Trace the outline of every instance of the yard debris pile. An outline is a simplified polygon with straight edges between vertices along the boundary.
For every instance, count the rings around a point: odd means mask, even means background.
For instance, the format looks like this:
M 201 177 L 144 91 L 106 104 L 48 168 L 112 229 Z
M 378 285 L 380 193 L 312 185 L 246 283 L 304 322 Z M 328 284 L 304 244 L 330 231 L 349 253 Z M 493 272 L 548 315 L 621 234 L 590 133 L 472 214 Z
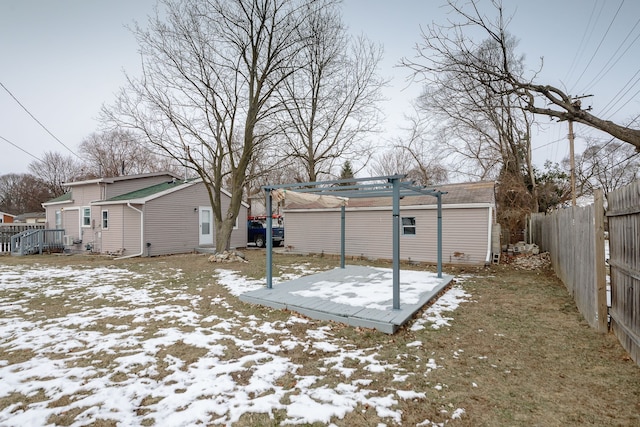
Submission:
M 525 254 L 513 256 L 508 263 L 517 269 L 526 270 L 535 270 L 548 268 L 551 264 L 550 260 L 550 256 L 548 252 L 545 252 L 537 254 Z
M 503 245 L 503 252 L 507 252 L 510 255 L 515 255 L 524 254 L 528 255 L 530 254 L 537 255 L 541 252 L 537 244 L 528 244 L 523 241 L 521 241 L 515 244 Z
M 215 254 L 209 257 L 209 262 L 216 263 L 226 263 L 239 262 L 248 263 L 245 254 L 239 251 L 223 251 L 225 252 Z

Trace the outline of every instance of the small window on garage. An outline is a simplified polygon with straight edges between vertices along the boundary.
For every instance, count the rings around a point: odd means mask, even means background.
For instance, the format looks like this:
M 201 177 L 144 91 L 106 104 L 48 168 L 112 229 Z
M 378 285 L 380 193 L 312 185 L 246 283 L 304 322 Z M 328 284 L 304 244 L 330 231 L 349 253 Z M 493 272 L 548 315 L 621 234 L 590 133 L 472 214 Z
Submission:
M 108 229 L 108 210 L 102 210 L 101 214 L 101 221 L 102 229 Z
M 405 235 L 416 235 L 416 222 L 415 217 L 402 217 L 402 234 Z

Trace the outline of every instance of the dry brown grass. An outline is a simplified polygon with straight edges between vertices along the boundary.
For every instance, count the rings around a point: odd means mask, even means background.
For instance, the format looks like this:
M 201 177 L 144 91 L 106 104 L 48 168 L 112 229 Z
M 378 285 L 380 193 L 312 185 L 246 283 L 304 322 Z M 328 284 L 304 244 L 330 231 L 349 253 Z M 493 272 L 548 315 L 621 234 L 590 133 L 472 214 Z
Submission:
M 640 425 L 640 369 L 632 362 L 612 334 L 598 334 L 583 321 L 565 288 L 549 270 L 524 271 L 501 265 L 487 268 L 450 268 L 445 271 L 460 278 L 460 285 L 472 296 L 453 313 L 450 326 L 412 331 L 409 324 L 391 337 L 375 331 L 318 321 L 287 324 L 288 334 L 260 335 L 253 329 L 233 329 L 234 339 L 215 343 L 226 347 L 220 361 L 231 362 L 242 358 L 244 351 L 237 339 L 282 349 L 276 353 L 303 367 L 295 373 L 287 373 L 278 380 L 278 386 L 290 391 L 284 402 L 297 394 L 296 382 L 303 376 L 319 376 L 315 387 L 334 387 L 346 381 L 334 367 L 354 369 L 354 376 L 372 381 L 366 388 L 376 390 L 381 397 L 401 389 L 426 393 L 425 398 L 403 400 L 396 398 L 402 413 L 402 425 L 414 425 L 426 421 L 458 426 L 566 425 L 629 426 Z M 52 256 L 2 257 L 0 262 L 6 265 L 32 263 L 79 268 L 114 265 L 164 282 L 167 289 L 178 289 L 200 299 L 196 311 L 209 319 L 198 326 L 215 329 L 220 320 L 241 314 L 266 322 L 286 322 L 294 313 L 245 304 L 214 283 L 212 271 L 219 266 L 209 263 L 203 254 L 116 261 L 98 256 Z M 80 303 L 72 295 L 32 296 L 25 294 L 14 298 L 29 299 L 28 306 L 35 320 L 72 312 Z M 338 426 L 395 425 L 392 421 L 379 415 L 373 406 L 359 405 L 341 419 L 331 420 Z M 297 265 L 307 262 L 309 267 L 322 269 L 336 267 L 338 259 L 326 257 L 303 257 L 276 254 L 274 258 L 274 274 L 290 272 Z M 198 361 L 206 352 L 200 347 L 179 341 L 159 350 L 157 357 L 161 362 L 169 355 L 182 361 L 185 366 Z M 331 359 L 331 355 L 315 347 L 306 331 L 325 327 L 332 343 L 350 351 L 350 356 L 339 362 Z M 253 278 L 264 278 L 264 250 L 247 250 L 250 263 L 222 265 Z M 246 412 L 235 425 L 252 426 L 276 426 L 288 417 L 283 410 L 275 410 L 272 415 Z M 149 408 L 159 399 L 150 392 L 140 403 L 138 415 L 145 416 L 142 425 L 164 425 Z M 18 402 L 23 409 L 33 402 L 47 400 L 43 393 L 26 396 L 13 394 L 0 398 L 0 410 Z M 104 352 L 81 362 L 107 371 L 116 367 L 115 359 L 122 355 Z M 0 346 L 0 359 L 11 365 L 29 360 L 34 354 L 28 350 L 10 351 Z M 101 320 L 87 329 L 105 332 L 118 325 L 130 324 L 134 314 Z M 47 421 L 55 425 L 70 425 L 82 411 L 81 407 L 52 417 Z M 238 385 L 248 384 L 256 365 L 245 362 L 244 369 L 230 374 Z M 99 298 L 82 304 L 94 309 L 121 303 Z M 146 336 L 152 337 L 162 325 L 162 320 L 147 319 Z M 50 405 L 64 406 L 80 396 L 61 394 Z M 378 372 L 365 370 L 374 357 L 384 368 Z M 169 374 L 160 362 L 153 378 L 160 380 Z M 290 349 L 281 344 L 292 337 L 302 344 Z M 460 420 L 450 418 L 455 408 L 465 408 Z M 113 420 L 95 420 L 95 425 L 113 425 Z M 172 302 L 191 308 L 191 300 Z M 146 366 L 138 366 L 130 372 L 145 372 Z M 111 372 L 111 379 L 116 381 L 122 373 Z M 394 381 L 396 375 L 406 375 L 405 381 Z M 349 263 L 369 263 L 350 259 Z M 173 273 L 180 269 L 180 278 Z

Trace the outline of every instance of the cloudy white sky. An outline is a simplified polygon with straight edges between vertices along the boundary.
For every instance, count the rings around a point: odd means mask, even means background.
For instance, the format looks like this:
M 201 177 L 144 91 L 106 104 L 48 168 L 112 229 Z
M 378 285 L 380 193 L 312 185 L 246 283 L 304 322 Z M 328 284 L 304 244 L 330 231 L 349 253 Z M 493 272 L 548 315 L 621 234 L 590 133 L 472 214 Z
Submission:
M 82 140 L 98 128 L 97 117 L 102 104 L 112 102 L 114 93 L 124 84 L 123 70 L 135 75 L 139 68 L 136 42 L 126 27 L 136 20 L 143 24 L 155 5 L 155 0 L 24 0 L 0 0 L 0 134 L 0 174 L 27 172 L 27 165 L 46 151 L 58 151 L 65 154 L 75 151 Z M 593 94 L 586 102 L 593 107 L 594 114 L 622 123 L 640 113 L 640 67 L 636 57 L 640 46 L 640 2 L 628 0 L 540 0 L 533 2 L 519 2 L 504 0 L 507 12 L 515 15 L 508 29 L 520 39 L 519 51 L 526 54 L 528 67 L 536 68 L 540 57 L 544 56 L 544 69 L 537 81 L 565 88 L 573 95 Z M 413 47 L 420 39 L 420 28 L 433 22 L 442 23 L 449 17 L 442 6 L 444 0 L 423 1 L 417 0 L 345 0 L 343 6 L 344 21 L 354 34 L 363 34 L 384 46 L 385 56 L 380 73 L 392 80 L 384 95 L 389 99 L 382 107 L 386 115 L 384 139 L 398 135 L 403 125 L 403 114 L 410 111 L 410 103 L 419 91 L 419 86 L 406 84 L 407 72 L 396 66 L 401 58 L 413 56 Z M 541 117 L 542 130 L 533 139 L 534 161 L 541 166 L 547 158 L 558 162 L 568 154 L 566 124 L 557 124 Z M 577 125 L 578 151 L 582 137 L 604 135 Z M 18 103 L 16 99 L 56 137 L 51 136 Z

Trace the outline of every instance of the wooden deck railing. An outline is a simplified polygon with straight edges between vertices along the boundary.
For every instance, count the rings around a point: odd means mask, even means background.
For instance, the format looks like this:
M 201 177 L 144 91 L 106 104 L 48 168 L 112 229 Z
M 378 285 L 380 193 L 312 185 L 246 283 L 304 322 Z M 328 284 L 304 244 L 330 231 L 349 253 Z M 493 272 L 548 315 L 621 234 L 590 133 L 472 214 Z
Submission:
M 18 255 L 41 254 L 44 252 L 62 252 L 64 249 L 64 243 L 63 239 L 64 233 L 64 229 L 34 229 L 24 231 L 11 237 L 11 255 Z
M 39 229 L 44 230 L 45 228 L 44 224 L 36 224 L 28 223 L 30 224 L 18 223 L 6 223 L 4 224 L 0 224 L 0 254 L 5 253 L 11 252 L 11 237 L 20 233 L 27 230 L 34 230 Z

